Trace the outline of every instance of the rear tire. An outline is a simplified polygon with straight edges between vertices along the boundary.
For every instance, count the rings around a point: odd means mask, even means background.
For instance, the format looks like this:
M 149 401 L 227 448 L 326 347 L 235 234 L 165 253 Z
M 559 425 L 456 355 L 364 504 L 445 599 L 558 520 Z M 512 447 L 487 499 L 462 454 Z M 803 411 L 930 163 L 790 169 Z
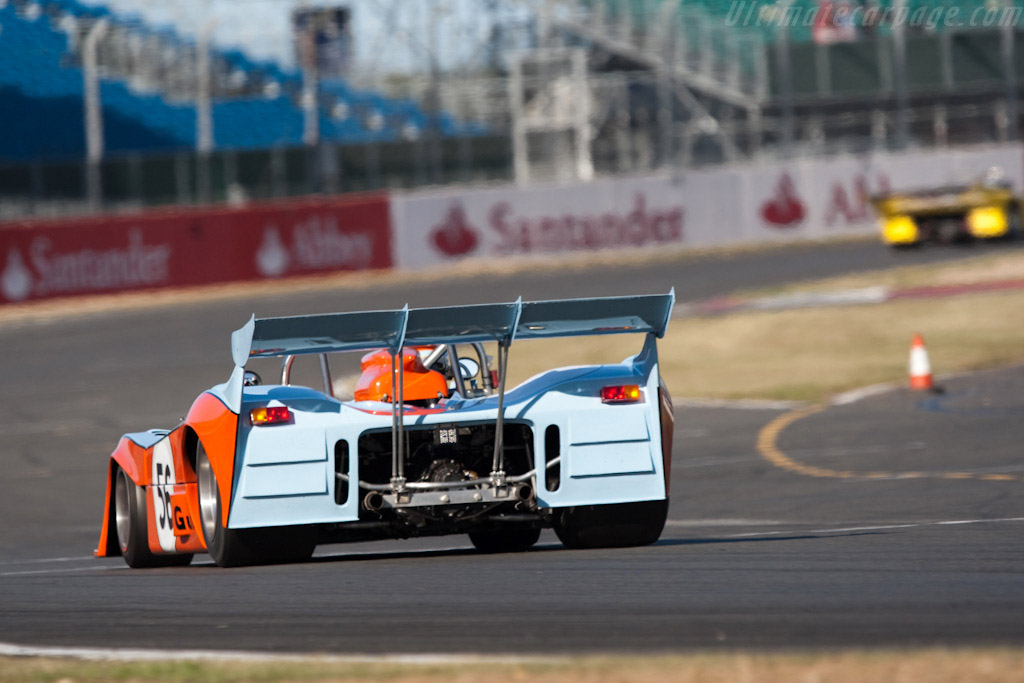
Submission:
M 497 553 L 520 552 L 526 551 L 538 541 L 540 534 L 540 529 L 524 524 L 509 524 L 471 531 L 468 535 L 476 550 L 486 553 Z
M 315 548 L 315 535 L 309 527 L 284 527 L 265 529 L 229 529 L 223 525 L 223 510 L 219 487 L 207 454 L 200 442 L 198 449 L 196 462 L 200 515 L 200 526 L 208 553 L 219 567 L 235 567 L 248 565 L 301 562 L 309 560 Z
M 218 484 L 209 459 L 201 442 L 198 446 L 196 461 L 197 484 L 200 510 L 200 527 L 209 555 L 219 567 L 231 567 L 257 563 L 257 555 L 247 545 L 238 531 L 226 528 L 223 524 L 223 508 Z
M 567 507 L 555 516 L 554 530 L 565 547 L 574 548 L 626 547 L 648 545 L 657 541 L 663 530 L 667 515 L 668 500 L 631 503 Z
M 122 468 L 117 468 L 115 475 L 114 500 L 113 509 L 116 535 L 121 554 L 131 568 L 144 568 L 188 565 L 192 561 L 193 554 L 154 554 L 148 547 L 148 511 L 145 488 L 136 485 Z

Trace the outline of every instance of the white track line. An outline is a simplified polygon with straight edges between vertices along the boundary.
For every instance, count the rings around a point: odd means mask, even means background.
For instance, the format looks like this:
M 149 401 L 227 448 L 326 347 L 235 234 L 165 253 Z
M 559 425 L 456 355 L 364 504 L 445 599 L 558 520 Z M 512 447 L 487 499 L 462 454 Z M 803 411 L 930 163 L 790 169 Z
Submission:
M 723 519 L 689 520 L 666 520 L 666 526 L 689 527 L 718 527 L 741 526 L 784 526 L 796 524 L 795 522 L 778 521 L 768 520 L 744 519 L 721 518 Z
M 268 653 L 247 651 L 185 650 L 34 646 L 0 642 L 0 656 L 13 657 L 51 657 L 98 661 L 220 661 L 316 663 L 376 663 L 426 665 L 453 664 L 486 664 L 559 663 L 569 661 L 564 656 L 486 655 L 466 653 L 440 654 L 357 654 L 349 655 Z
M 895 390 L 903 386 L 894 382 L 887 382 L 868 386 L 848 391 L 837 395 L 832 398 L 830 402 L 833 405 L 847 405 L 872 397 L 887 393 Z
M 806 529 L 802 528 L 796 528 L 784 530 L 739 533 L 722 536 L 726 538 L 744 538 L 775 535 L 842 533 L 944 526 L 952 526 L 982 524 L 1024 522 L 1024 517 L 1008 518 L 956 520 L 864 525 Z M 676 520 L 668 520 L 665 525 L 676 526 L 701 526 L 700 522 L 684 522 Z M 726 522 L 731 520 L 707 520 L 712 523 L 703 526 L 727 526 L 719 522 Z M 766 526 L 788 524 L 781 522 L 757 522 Z M 733 520 L 740 523 L 744 520 Z
M 95 559 L 93 556 L 88 555 L 84 556 L 44 558 L 38 558 L 19 560 L 11 560 L 0 562 L 0 566 L 15 566 L 33 564 L 44 564 L 64 562 L 83 561 L 90 561 Z
M 22 576 L 55 574 L 92 571 L 111 570 L 121 570 L 127 568 L 126 566 L 113 566 L 107 564 L 103 566 L 75 567 L 69 567 L 53 569 L 28 570 L 4 572 L 0 573 L 0 577 Z

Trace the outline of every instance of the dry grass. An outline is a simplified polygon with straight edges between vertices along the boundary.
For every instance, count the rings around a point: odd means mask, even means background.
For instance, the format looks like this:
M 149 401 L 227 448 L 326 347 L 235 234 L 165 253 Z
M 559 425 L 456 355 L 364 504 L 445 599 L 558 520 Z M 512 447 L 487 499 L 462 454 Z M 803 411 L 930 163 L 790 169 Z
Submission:
M 576 659 L 557 664 L 417 665 L 328 663 L 248 664 L 233 662 L 99 663 L 54 659 L 0 659 L 0 680 L 13 682 L 178 681 L 226 683 L 240 681 L 368 681 L 387 681 L 397 683 L 574 683 L 764 683 L 861 683 L 868 680 L 898 683 L 1024 683 L 1024 650 L 992 648 L 964 650 L 866 651 L 844 651 L 824 653 L 728 653 L 643 657 L 635 656 Z
M 662 374 L 674 396 L 816 400 L 838 392 L 881 382 L 901 381 L 906 378 L 909 343 L 915 331 L 924 335 L 936 374 L 995 367 L 1024 360 L 1024 291 L 1010 291 L 926 300 L 903 300 L 879 305 L 732 314 L 724 317 L 674 320 L 659 347 Z M 639 351 L 643 340 L 634 335 L 521 342 L 510 353 L 510 380 L 514 383 L 551 367 L 602 362 L 616 362 Z

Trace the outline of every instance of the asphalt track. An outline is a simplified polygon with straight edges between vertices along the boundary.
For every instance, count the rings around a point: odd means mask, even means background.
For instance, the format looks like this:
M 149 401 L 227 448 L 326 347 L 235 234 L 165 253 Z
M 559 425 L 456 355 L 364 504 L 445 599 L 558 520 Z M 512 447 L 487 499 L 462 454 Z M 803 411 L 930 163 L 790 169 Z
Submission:
M 225 378 L 230 365 L 226 335 L 255 311 L 261 315 L 511 299 L 655 292 L 675 286 L 682 300 L 706 298 L 735 290 L 910 261 L 960 257 L 973 251 L 935 249 L 896 255 L 866 242 L 683 260 L 648 269 L 601 267 L 359 291 L 287 293 L 28 323 L 0 329 L 0 436 L 4 468 L 0 492 L 0 641 L 26 644 L 352 653 L 413 652 L 552 653 L 706 648 L 1006 644 L 1024 644 L 1024 367 L 948 380 L 941 396 L 896 391 L 815 412 L 695 407 L 678 408 L 670 521 L 659 544 L 639 549 L 568 551 L 548 532 L 534 551 L 512 555 L 477 555 L 462 537 L 321 547 L 308 564 L 221 570 L 199 555 L 191 567 L 142 571 L 127 570 L 120 559 L 92 559 L 100 520 L 106 457 L 121 432 L 174 424 L 200 389 Z

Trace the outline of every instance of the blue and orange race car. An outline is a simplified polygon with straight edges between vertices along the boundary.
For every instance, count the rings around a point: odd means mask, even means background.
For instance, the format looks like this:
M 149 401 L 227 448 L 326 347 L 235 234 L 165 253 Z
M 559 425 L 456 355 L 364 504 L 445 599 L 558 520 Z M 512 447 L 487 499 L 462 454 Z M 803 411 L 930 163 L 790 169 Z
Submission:
M 490 552 L 526 550 L 537 541 L 542 528 L 553 528 L 566 547 L 600 547 L 650 544 L 659 538 L 666 518 L 673 424 L 671 397 L 660 378 L 656 340 L 665 334 L 675 297 L 660 295 L 510 303 L 253 319 L 230 336 L 234 368 L 228 381 L 201 393 L 177 428 L 126 434 L 110 457 L 98 556 L 121 555 L 132 568 L 189 564 L 195 553 L 207 552 L 220 567 L 309 559 L 317 543 L 467 533 L 477 549 Z M 645 341 L 638 354 L 618 364 L 566 367 L 543 372 L 506 392 L 506 369 L 513 340 L 642 332 Z M 366 351 L 353 401 L 335 399 L 329 363 L 331 353 Z M 292 361 L 305 353 L 319 357 L 322 390 L 291 384 Z M 282 357 L 281 384 L 268 385 L 246 367 L 250 359 Z M 486 350 L 496 349 L 496 368 Z

